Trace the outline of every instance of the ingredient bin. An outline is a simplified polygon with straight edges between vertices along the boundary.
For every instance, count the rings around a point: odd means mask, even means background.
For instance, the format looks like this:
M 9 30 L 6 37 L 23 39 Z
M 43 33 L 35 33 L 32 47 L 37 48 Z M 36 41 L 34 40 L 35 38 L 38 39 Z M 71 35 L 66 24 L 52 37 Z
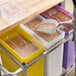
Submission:
M 48 25 L 50 24 L 46 25 L 48 24 L 42 25 L 41 26 L 40 22 L 45 21 L 41 16 L 36 16 L 38 17 L 33 18 L 30 20 L 26 22 L 25 22 L 19 26 L 28 32 L 33 36 L 39 40 L 39 41 L 43 43 L 45 47 L 45 51 L 46 51 L 50 50 L 51 46 L 60 40 L 64 38 L 64 32 L 60 31 L 61 30 L 56 30 L 56 32 L 55 33 L 51 35 L 52 34 L 48 34 L 42 33 L 37 31 L 37 29 L 42 28 L 48 28 L 46 27 L 51 28 L 53 28 L 57 26 L 55 25 L 50 25 L 52 24 Z M 44 72 L 44 76 L 60 76 L 60 75 L 62 71 L 62 61 L 63 57 L 62 59 L 63 55 L 63 44 L 61 45 L 51 53 L 47 56 L 46 56 L 44 60 L 45 60 L 45 65 L 44 63 L 45 67 Z M 53 24 L 54 23 L 50 22 L 51 23 Z
M 5 49 L 6 47 L 6 50 L 10 52 L 14 57 L 22 63 L 26 63 L 26 64 L 30 62 L 30 61 L 34 59 L 38 56 L 43 53 L 43 44 L 42 44 L 37 40 L 22 29 L 18 26 L 8 31 L 0 36 L 0 43 Z M 44 59 L 42 59 L 40 60 L 31 66 L 32 67 L 27 68 L 27 76 L 43 76 Z M 12 72 L 16 71 L 19 67 L 16 63 L 11 60 L 5 53 L 0 50 L 1 52 L 1 56 L 3 65 L 8 71 Z M 22 76 L 22 73 L 18 75 L 18 76 Z
M 49 9 L 50 10 L 48 10 L 40 14 L 47 19 L 51 18 L 57 20 L 59 23 L 64 22 L 72 22 L 73 20 L 73 15 L 69 13 L 69 12 L 57 5 L 57 6 L 54 7 Z
M 73 43 L 72 39 L 71 39 L 65 43 L 64 46 L 63 59 L 63 68 L 65 68 L 66 69 L 70 67 L 74 64 L 75 60 L 75 54 L 74 41 Z M 64 25 L 65 27 L 66 28 L 60 30 L 65 31 L 65 36 L 68 36 L 73 33 L 73 27 L 72 23 L 63 23 L 59 25 Z
M 60 23 L 72 23 L 73 19 L 74 18 L 72 14 L 67 11 L 59 6 L 56 6 L 46 11 L 41 14 L 43 17 L 47 19 L 52 18 L 56 20 Z M 73 65 L 75 60 L 74 61 L 75 57 L 74 48 L 74 44 L 72 40 L 72 39 L 68 41 L 64 44 L 64 49 L 63 62 L 63 67 L 66 69 L 72 65 Z M 66 30 L 68 29 L 65 29 L 66 33 L 65 31 L 65 36 L 67 36 L 71 34 L 72 32 L 73 34 L 73 28 L 70 29 L 69 28 L 67 32 Z M 50 16 L 49 14 L 50 12 Z M 59 12 L 60 12 L 60 13 L 59 14 Z M 60 17 L 60 15 L 61 15 L 61 16 Z M 68 26 L 69 26 L 69 25 L 68 24 Z
M 45 20 L 41 15 L 40 17 L 39 15 L 27 21 L 20 25 L 20 27 L 27 31 L 29 33 L 36 38 L 41 42 L 44 44 L 45 48 L 45 49 L 49 49 L 50 47 L 51 46 L 64 37 L 64 33 L 61 31 L 59 30 L 55 31 L 57 32 L 51 35 L 50 33 L 50 35 L 48 34 L 42 33 L 37 31 L 37 29 L 42 28 L 54 28 L 58 25 L 55 24 L 59 24 L 53 20 L 49 21 L 51 22 L 49 23 L 45 25 L 46 24 L 42 25 L 40 24 L 43 20 L 45 23 L 46 18 Z M 50 26 L 50 24 L 51 24 L 51 25 Z M 55 37 L 55 38 L 54 39 L 54 37 Z

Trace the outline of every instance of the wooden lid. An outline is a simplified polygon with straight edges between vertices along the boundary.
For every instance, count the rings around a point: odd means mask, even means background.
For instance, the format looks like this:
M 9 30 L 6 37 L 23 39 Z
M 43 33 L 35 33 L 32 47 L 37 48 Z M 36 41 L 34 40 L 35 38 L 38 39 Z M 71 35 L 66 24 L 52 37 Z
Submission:
M 14 27 L 19 25 L 21 23 L 39 14 L 44 11 L 57 4 L 63 1 L 64 0 L 0 0 L 0 34 Z

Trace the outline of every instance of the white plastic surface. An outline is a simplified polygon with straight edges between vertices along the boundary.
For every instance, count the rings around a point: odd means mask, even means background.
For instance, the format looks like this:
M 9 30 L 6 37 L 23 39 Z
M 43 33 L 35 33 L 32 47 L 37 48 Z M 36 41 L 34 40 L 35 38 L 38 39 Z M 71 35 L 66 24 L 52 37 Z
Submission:
M 60 76 L 60 75 L 62 71 L 62 66 L 63 52 L 63 45 L 65 44 L 63 44 L 61 45 L 47 56 L 45 58 L 45 63 L 44 61 L 45 67 L 45 71 L 44 69 L 45 73 L 44 71 L 44 76 Z M 60 35 L 53 39 L 52 41 L 48 42 L 47 42 L 44 40 L 39 36 L 27 27 L 24 25 L 26 23 L 32 20 L 33 19 L 34 19 L 33 17 L 32 19 L 20 25 L 20 27 L 27 31 L 29 33 L 36 38 L 45 45 L 45 51 L 47 48 L 47 52 L 49 48 L 50 49 L 51 46 L 60 40 L 64 38 L 65 33 L 57 29 L 57 31 Z M 41 18 L 43 17 L 38 16 L 36 17 L 35 18 L 38 18 L 42 20 L 42 21 L 46 19 Z
M 28 21 L 27 21 L 20 25 L 21 28 L 23 29 L 36 38 L 41 42 L 44 44 L 46 50 L 47 49 L 48 49 L 54 44 L 58 41 L 62 39 L 63 37 L 64 39 L 64 35 L 65 33 L 59 30 L 56 31 L 60 34 L 60 35 L 55 38 L 49 42 L 46 41 L 34 32 L 31 30 L 26 26 L 24 24 L 36 18 L 38 18 L 43 21 L 46 20 L 44 18 L 40 16 L 37 16 L 33 18 Z
M 44 67 L 45 65 L 44 70 L 44 76 L 60 76 L 62 73 L 62 66 L 63 52 L 63 47 L 64 45 L 63 44 L 61 45 L 56 49 L 45 57 L 45 60 Z

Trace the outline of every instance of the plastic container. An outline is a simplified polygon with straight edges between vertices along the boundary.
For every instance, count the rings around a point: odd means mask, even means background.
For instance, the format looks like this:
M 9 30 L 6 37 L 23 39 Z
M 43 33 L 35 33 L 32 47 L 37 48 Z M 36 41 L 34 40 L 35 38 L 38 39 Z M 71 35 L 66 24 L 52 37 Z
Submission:
M 62 66 L 63 52 L 63 44 L 61 45 L 55 50 L 47 56 L 46 56 L 44 60 L 45 60 L 45 64 L 43 65 L 45 65 L 44 72 L 44 76 L 60 76 L 62 72 Z M 62 32 L 59 30 L 55 31 L 59 34 L 55 36 L 49 41 L 46 41 L 44 38 L 47 38 L 48 39 L 52 37 L 54 35 L 52 35 L 48 38 L 46 37 L 49 37 L 44 34 L 46 36 L 43 38 L 44 37 L 40 37 L 40 35 L 34 31 L 33 31 L 29 28 L 29 24 L 31 26 L 33 23 L 30 22 L 32 21 L 36 18 L 37 18 L 45 22 L 43 18 L 39 16 L 38 16 L 34 18 L 33 18 L 30 20 L 26 22 L 25 22 L 19 26 L 28 32 L 33 36 L 36 38 L 45 45 L 45 51 L 46 51 L 50 50 L 51 46 L 60 40 L 64 38 L 64 32 Z M 37 26 L 40 22 L 39 23 L 35 25 L 37 27 Z M 50 22 L 51 23 L 54 21 Z M 35 20 L 34 23 L 35 24 Z M 34 25 L 32 26 L 34 27 Z M 37 21 L 38 21 L 38 20 L 37 19 Z M 56 23 L 55 22 L 55 24 L 56 24 Z M 27 26 L 27 24 L 28 24 L 28 25 Z M 52 27 L 52 26 L 51 25 L 51 27 Z M 55 27 L 56 27 L 56 26 L 55 25 Z M 36 28 L 35 27 L 35 29 L 36 29 Z
M 39 24 L 40 24 L 40 22 L 44 21 L 46 24 L 47 22 L 46 23 L 44 18 L 38 15 L 38 16 L 37 16 L 29 20 L 30 21 L 24 22 L 23 24 L 20 25 L 21 28 L 23 28 L 25 30 L 33 36 L 38 39 L 41 42 L 44 44 L 45 47 L 45 49 L 49 49 L 51 45 L 51 46 L 64 37 L 64 33 L 62 31 L 59 30 L 58 29 L 54 35 L 48 35 L 48 34 L 41 33 L 36 30 L 39 28 Z M 50 28 L 53 28 L 57 26 L 58 23 L 56 21 L 52 20 L 49 23 L 52 23 L 55 24 L 55 26 L 49 26 Z M 38 19 L 40 22 L 38 22 Z M 53 36 L 56 35 L 56 36 Z M 45 35 L 43 36 L 43 35 Z M 37 20 L 37 21 L 36 20 Z M 41 26 L 40 26 L 41 27 Z M 48 27 L 48 26 L 47 26 Z M 54 38 L 55 37 L 55 38 Z
M 18 26 L 14 28 L 13 29 L 8 31 L 0 36 L 0 43 L 5 49 L 6 47 L 6 50 L 10 52 L 14 57 L 22 63 L 28 63 L 32 60 L 36 58 L 38 56 L 43 53 L 43 48 L 44 48 L 42 44 L 37 40 L 22 29 Z M 44 67 L 43 69 L 44 64 L 42 63 L 44 63 L 44 59 L 39 60 L 37 63 L 36 63 L 32 65 L 32 66 L 27 69 L 27 76 L 36 76 L 37 73 L 37 76 L 43 76 L 43 71 Z M 1 52 L 1 54 L 2 62 L 5 68 L 12 72 L 16 71 L 19 67 L 16 63 L 11 60 L 5 53 L 0 50 Z M 22 76 L 22 74 L 17 75 L 20 76 Z
M 44 62 L 45 60 L 44 67 L 45 65 L 44 70 L 44 76 L 60 76 L 62 73 L 62 66 L 63 54 L 63 50 L 64 44 L 61 45 L 57 48 L 54 50 L 52 51 L 54 52 L 52 52 L 45 57 Z
M 59 6 L 56 6 L 42 13 L 41 16 L 43 16 L 44 18 L 49 19 L 49 18 L 52 18 L 56 20 L 58 19 L 59 20 L 59 23 L 72 23 L 73 20 L 74 18 L 73 15 L 64 9 Z M 68 68 L 73 65 L 75 61 L 75 50 L 74 50 L 74 44 L 71 38 L 69 41 L 68 41 L 64 44 L 64 54 L 63 54 L 63 68 L 67 69 Z M 62 16 L 60 16 L 59 12 L 58 14 L 56 13 L 56 10 L 58 10 L 61 11 L 62 13 L 65 13 L 67 16 L 70 17 L 70 19 L 64 21 L 61 21 L 60 18 L 58 18 L 59 16 L 61 17 L 64 17 L 63 15 Z M 55 16 L 52 17 L 46 14 L 46 13 L 49 13 L 49 11 L 53 11 L 54 10 L 56 14 L 58 15 L 57 17 Z M 71 31 L 65 32 L 65 36 L 69 36 L 71 33 L 73 33 L 73 29 L 70 30 Z M 57 9 L 55 10 L 55 9 Z M 53 12 L 52 12 L 53 13 Z
M 44 11 L 46 12 L 41 13 L 41 17 L 42 16 L 47 19 L 51 19 L 50 18 L 57 20 L 59 23 L 66 22 L 72 22 L 73 20 L 73 15 L 64 9 L 57 5 L 57 6 L 54 7 L 49 9 L 50 10 Z
M 74 41 L 73 43 L 72 39 L 71 39 L 65 43 L 64 46 L 63 59 L 63 68 L 67 69 L 68 68 L 72 66 L 75 62 L 75 54 Z M 63 29 L 60 30 L 66 31 L 65 32 L 65 36 L 68 36 L 72 34 L 73 32 L 73 27 L 71 23 L 64 23 L 62 24 L 67 27 L 66 28 L 65 30 Z M 66 26 L 66 25 L 67 25 L 68 26 Z

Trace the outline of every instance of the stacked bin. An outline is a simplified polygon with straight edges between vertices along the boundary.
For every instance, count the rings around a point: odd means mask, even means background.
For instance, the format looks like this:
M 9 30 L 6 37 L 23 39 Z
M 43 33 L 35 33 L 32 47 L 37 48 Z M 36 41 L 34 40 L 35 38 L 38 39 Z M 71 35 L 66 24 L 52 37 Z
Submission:
M 64 53 L 63 53 L 63 66 L 66 69 L 72 66 L 75 63 L 75 48 L 74 48 L 74 43 L 71 38 L 71 39 L 64 44 Z M 64 25 L 65 27 L 64 29 L 60 29 L 63 30 L 65 32 L 65 36 L 68 36 L 71 35 L 73 33 L 73 24 L 72 23 L 62 23 L 58 25 Z M 65 29 L 65 30 L 64 30 Z
M 19 60 L 19 62 L 27 64 L 28 63 L 43 53 L 43 49 L 44 49 L 43 45 L 37 40 L 22 29 L 18 26 L 14 28 L 1 35 L 0 36 L 0 43 L 6 50 L 7 51 L 11 54 L 18 60 Z M 39 61 L 32 65 L 28 68 L 27 68 L 26 72 L 26 76 L 43 76 L 44 63 L 44 59 L 43 58 L 39 60 Z M 13 72 L 17 70 L 18 68 L 19 70 L 19 67 L 14 61 L 10 59 L 11 58 L 7 56 L 4 52 L 0 50 L 1 54 L 2 61 L 3 65 L 8 71 Z M 21 72 L 20 74 L 16 75 L 19 76 L 23 76 Z
M 71 14 L 67 11 L 59 6 L 56 6 L 42 13 L 41 16 L 42 16 L 47 19 L 48 19 L 52 18 L 56 20 L 60 23 L 72 23 L 73 19 L 73 15 Z M 63 68 L 67 69 L 68 68 L 72 66 L 74 64 L 75 60 L 75 55 L 74 44 L 72 40 L 72 39 L 68 41 L 64 44 L 64 48 L 63 59 Z M 73 34 L 73 29 L 68 32 L 65 32 L 65 36 L 69 36 L 72 32 Z
M 23 24 L 20 25 L 20 27 L 27 31 L 29 33 L 36 38 L 41 42 L 43 43 L 45 47 L 45 51 L 46 51 L 50 50 L 51 46 L 55 44 L 57 44 L 55 43 L 62 39 L 64 38 L 64 32 L 60 31 L 61 30 L 57 30 L 55 31 L 59 34 L 58 35 L 56 34 L 51 35 L 39 32 L 36 30 L 41 26 L 37 26 L 43 21 L 45 22 L 46 21 L 43 17 L 39 16 L 37 16 L 33 18 L 28 21 L 23 23 Z M 44 75 L 45 76 L 59 76 L 62 72 L 62 66 L 63 52 L 63 44 L 61 45 L 48 55 L 45 57 L 44 62 L 45 60 L 44 66 L 45 64 Z M 50 22 L 53 23 L 58 24 L 54 21 Z M 53 37 L 52 39 L 52 35 L 53 36 L 55 37 Z M 51 24 L 50 27 L 52 27 Z M 57 35 L 55 36 L 54 35 Z

